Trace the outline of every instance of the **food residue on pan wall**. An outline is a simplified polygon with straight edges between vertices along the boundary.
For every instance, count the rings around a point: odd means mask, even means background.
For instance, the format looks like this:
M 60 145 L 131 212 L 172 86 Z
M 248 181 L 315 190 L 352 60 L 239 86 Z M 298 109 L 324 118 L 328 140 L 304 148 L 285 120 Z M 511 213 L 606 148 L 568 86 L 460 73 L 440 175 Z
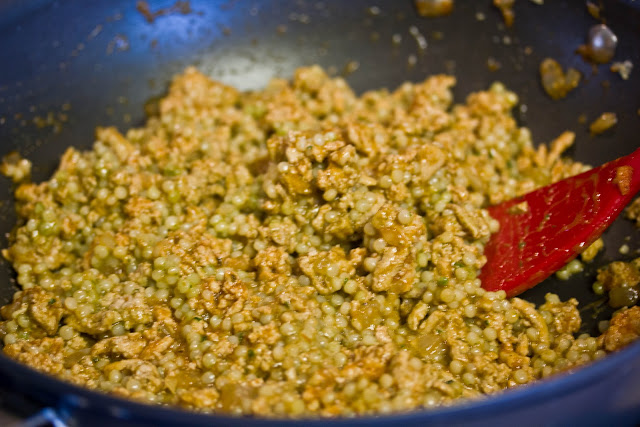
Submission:
M 410 26 L 409 28 L 409 32 L 414 38 L 418 46 L 419 50 L 419 52 L 425 51 L 426 50 L 428 45 L 427 42 L 426 38 L 424 36 L 416 26 Z
M 617 115 L 613 112 L 605 112 L 600 115 L 597 119 L 590 124 L 589 130 L 592 135 L 597 135 L 602 133 L 611 128 L 617 124 Z
M 541 63 L 539 69 L 542 85 L 545 91 L 551 98 L 555 100 L 563 98 L 571 91 L 577 87 L 581 79 L 581 75 L 580 72 L 573 68 L 568 68 L 565 74 L 560 64 L 552 58 L 546 58 Z
M 502 66 L 501 62 L 492 57 L 488 57 L 487 60 L 487 66 L 490 71 L 495 71 L 499 70 Z
M 108 43 L 106 51 L 107 55 L 114 54 L 112 53 L 116 52 L 126 51 L 130 49 L 130 45 L 129 40 L 127 36 L 122 34 L 116 34 L 112 40 Z
M 415 0 L 414 3 L 416 8 L 419 15 L 425 17 L 435 17 L 447 15 L 451 13 L 453 9 L 454 4 L 454 0 Z
M 584 265 L 578 259 L 574 259 L 565 266 L 556 272 L 555 275 L 558 279 L 565 281 L 570 279 L 569 278 L 572 276 L 580 273 L 584 271 Z
M 39 131 L 49 131 L 54 134 L 58 134 L 62 131 L 63 127 L 69 120 L 69 113 L 71 106 L 68 102 L 59 106 L 51 107 L 38 106 L 34 105 L 29 107 L 28 112 L 22 113 L 15 113 L 12 118 L 17 126 L 11 132 L 20 133 L 24 132 L 24 129 L 31 126 Z M 20 145 L 20 152 L 24 155 L 29 155 L 44 143 L 41 139 L 37 138 Z M 0 117 L 0 125 L 4 125 L 8 123 L 7 117 Z
M 106 20 L 107 23 L 115 22 L 119 21 L 124 18 L 123 17 L 122 13 L 120 13 L 118 12 L 113 15 L 107 17 Z
M 609 305 L 614 308 L 629 307 L 634 305 L 638 302 L 640 287 L 640 258 L 628 262 L 616 261 L 598 269 L 597 280 L 594 286 L 594 292 L 601 295 L 608 291 Z
M 628 244 L 622 244 L 619 248 L 618 252 L 622 255 L 628 255 L 630 251 L 630 248 Z
M 512 8 L 513 8 L 514 0 L 493 0 L 493 5 L 499 9 L 503 17 L 504 22 L 506 27 L 510 27 L 514 24 L 515 15 Z
M 98 36 L 102 31 L 103 30 L 103 26 L 102 24 L 98 24 L 89 34 L 87 37 L 88 40 L 91 40 Z
M 604 248 L 604 242 L 602 238 L 598 238 L 598 239 L 580 254 L 580 257 L 583 262 L 589 263 L 593 261 L 598 253 Z
M 640 197 L 638 198 L 637 198 L 626 208 L 625 213 L 626 217 L 631 220 L 634 221 L 636 226 L 640 228 Z
M 164 8 L 159 9 L 152 11 L 150 6 L 147 1 L 138 1 L 136 4 L 136 9 L 141 13 L 148 23 L 153 23 L 156 18 L 172 14 L 179 14 L 186 15 L 192 13 L 192 10 L 190 5 L 190 1 L 182 1 L 178 0 L 171 6 Z
M 633 67 L 633 63 L 629 60 L 626 60 L 622 62 L 614 62 L 609 69 L 613 72 L 618 73 L 623 80 L 628 80 L 630 76 Z
M 229 36 L 233 33 L 232 32 L 231 28 L 225 25 L 219 24 L 217 25 L 224 36 Z
M 3 157 L 0 166 L 0 173 L 9 178 L 16 184 L 30 179 L 31 175 L 31 162 L 23 157 L 16 151 L 12 151 Z
M 587 43 L 578 47 L 577 52 L 587 61 L 598 64 L 603 64 L 611 61 L 615 54 L 618 41 L 617 37 L 609 27 L 603 24 L 598 24 L 590 28 L 587 39 Z
M 345 66 L 343 70 L 343 76 L 347 76 L 353 73 L 359 69 L 360 65 L 358 61 L 352 60 L 345 65 Z
M 595 3 L 594 1 L 588 0 L 586 3 L 587 10 L 590 15 L 594 18 L 599 20 L 600 18 L 601 20 L 601 10 L 600 6 Z
M 410 54 L 407 58 L 407 64 L 409 68 L 414 67 L 417 63 L 417 56 L 414 54 Z
M 377 6 L 372 6 L 368 8 L 367 9 L 367 13 L 371 15 L 372 16 L 379 16 L 381 12 L 381 9 Z
M 299 22 L 303 24 L 307 24 L 310 23 L 310 16 L 305 13 L 301 13 L 291 12 L 288 17 L 290 21 L 295 22 Z
M 39 129 L 50 128 L 55 134 L 59 133 L 62 129 L 63 124 L 68 121 L 68 115 L 65 111 L 63 105 L 63 111 L 59 112 L 49 111 L 44 116 L 40 115 L 34 116 L 32 120 L 33 124 Z

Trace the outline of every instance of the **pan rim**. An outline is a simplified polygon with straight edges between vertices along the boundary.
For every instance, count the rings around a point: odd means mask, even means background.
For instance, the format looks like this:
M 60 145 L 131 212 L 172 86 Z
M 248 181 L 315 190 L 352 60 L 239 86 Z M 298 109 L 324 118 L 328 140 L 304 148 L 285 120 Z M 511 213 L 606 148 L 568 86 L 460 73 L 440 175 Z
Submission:
M 531 406 L 572 392 L 601 380 L 615 369 L 640 356 L 640 340 L 621 350 L 586 365 L 548 379 L 537 380 L 532 383 L 503 391 L 478 399 L 438 408 L 380 415 L 367 415 L 351 418 L 340 417 L 330 418 L 271 418 L 250 416 L 246 417 L 231 416 L 223 413 L 201 413 L 176 406 L 147 404 L 86 388 L 61 380 L 12 359 L 0 352 L 0 373 L 13 379 L 19 378 L 21 383 L 35 385 L 37 390 L 59 394 L 58 407 L 53 407 L 64 417 L 73 418 L 75 411 L 86 410 L 104 410 L 116 419 L 122 419 L 143 417 L 147 421 L 161 420 L 165 422 L 179 421 L 185 425 L 210 425 L 214 421 L 230 424 L 242 422 L 242 425 L 265 426 L 299 425 L 303 423 L 310 427 L 325 426 L 328 421 L 333 425 L 387 425 L 391 422 L 421 422 L 451 421 L 452 415 L 461 422 L 486 415 L 495 414 L 497 409 L 515 412 L 525 406 Z M 46 405 L 41 397 L 44 393 L 26 393 L 40 403 Z

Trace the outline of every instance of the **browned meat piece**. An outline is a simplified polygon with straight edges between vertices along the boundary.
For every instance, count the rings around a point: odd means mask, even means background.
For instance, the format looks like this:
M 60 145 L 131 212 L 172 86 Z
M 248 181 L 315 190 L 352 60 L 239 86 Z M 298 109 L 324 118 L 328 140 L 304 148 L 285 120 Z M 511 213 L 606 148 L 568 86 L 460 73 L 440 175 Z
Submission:
M 640 306 L 635 306 L 618 313 L 613 317 L 607 330 L 599 337 L 599 341 L 607 351 L 616 351 L 628 345 L 640 337 Z
M 384 249 L 382 256 L 378 261 L 373 272 L 373 277 L 372 290 L 378 292 L 387 291 L 397 293 L 402 293 L 408 291 L 411 287 L 415 279 L 415 258 L 408 248 L 399 248 L 390 246 Z
M 320 294 L 325 294 L 330 293 L 342 287 L 342 281 L 338 276 L 338 272 L 343 272 L 348 276 L 353 275 L 353 267 L 347 259 L 343 249 L 337 246 L 328 251 L 309 255 L 300 258 L 298 262 L 300 268 L 309 278 L 312 284 Z
M 64 369 L 64 356 L 62 351 L 64 342 L 62 338 L 57 337 L 55 338 L 45 338 L 37 340 L 25 341 L 19 341 L 13 344 L 4 346 L 4 352 L 10 357 L 27 364 L 37 369 L 50 374 L 58 374 Z
M 116 356 L 121 356 L 127 358 L 136 358 L 144 350 L 148 343 L 143 337 L 141 333 L 131 333 L 126 335 L 108 338 L 100 341 L 93 346 L 90 353 L 94 356 L 98 356 L 104 354 L 110 354 Z
M 52 335 L 56 333 L 63 313 L 62 306 L 57 296 L 38 287 L 27 289 L 16 295 L 17 296 L 11 304 L 3 307 L 0 312 L 5 319 L 11 319 L 14 312 L 26 310 L 28 314 L 35 322 L 39 326 L 48 334 Z
M 554 320 L 548 325 L 552 328 L 559 334 L 574 334 L 580 329 L 581 323 L 581 318 L 577 307 L 579 302 L 574 298 L 572 298 L 565 302 L 553 303 L 548 301 L 538 309 L 550 312 Z
M 640 283 L 640 272 L 637 266 L 631 263 L 616 261 L 598 270 L 597 280 L 603 284 L 606 290 L 610 290 L 614 288 L 624 286 L 629 287 L 633 287 Z

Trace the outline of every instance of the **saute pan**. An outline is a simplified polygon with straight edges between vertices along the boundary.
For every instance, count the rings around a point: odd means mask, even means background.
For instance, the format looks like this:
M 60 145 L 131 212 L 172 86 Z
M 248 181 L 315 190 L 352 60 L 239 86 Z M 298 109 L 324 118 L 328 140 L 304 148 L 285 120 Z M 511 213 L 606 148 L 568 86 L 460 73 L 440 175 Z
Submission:
M 515 1 L 515 25 L 506 29 L 499 11 L 486 0 L 457 0 L 449 17 L 420 18 L 410 0 L 236 1 L 193 0 L 189 2 L 151 1 L 145 14 L 136 9 L 135 0 L 86 1 L 82 0 L 0 0 L 0 152 L 16 150 L 34 162 L 34 180 L 46 179 L 57 165 L 57 159 L 69 145 L 87 149 L 92 145 L 95 125 L 115 125 L 123 129 L 143 124 L 145 101 L 163 94 L 172 75 L 191 64 L 215 78 L 242 89 L 260 88 L 272 77 L 290 77 L 296 67 L 317 63 L 336 74 L 343 74 L 357 92 L 380 87 L 394 88 L 405 80 L 420 81 L 432 73 L 453 73 L 459 81 L 454 92 L 460 102 L 468 92 L 486 88 L 495 80 L 518 92 L 521 101 L 514 114 L 522 125 L 530 127 L 536 142 L 549 141 L 566 129 L 577 132 L 576 144 L 568 153 L 584 163 L 598 164 L 628 153 L 640 145 L 640 1 L 592 0 L 601 6 L 601 19 L 617 34 L 619 42 L 614 61 L 630 61 L 637 66 L 627 81 L 609 70 L 609 65 L 591 66 L 575 53 L 591 26 L 600 22 L 588 13 L 584 0 Z M 541 425 L 633 425 L 640 422 L 640 342 L 578 371 L 484 399 L 447 408 L 374 418 L 303 420 L 302 425 Z M 27 417 L 44 408 L 67 425 L 148 425 L 224 425 L 269 426 L 297 424 L 301 421 L 252 419 L 190 413 L 183 410 L 139 404 L 72 386 L 27 368 L 0 354 L 0 387 L 33 412 L 19 414 Z M 606 249 L 585 272 L 564 282 L 552 278 L 522 296 L 538 303 L 548 291 L 580 299 L 585 331 L 595 333 L 598 317 L 590 307 L 597 298 L 590 289 L 596 267 L 612 260 L 638 257 L 640 233 L 622 219 L 605 235 Z M 566 99 L 553 101 L 542 91 L 537 68 L 546 56 L 582 71 L 584 81 Z M 0 236 L 6 236 L 15 221 L 9 181 L 0 180 Z M 607 110 L 618 114 L 618 125 L 612 130 L 594 137 L 588 133 L 588 123 Z M 0 304 L 7 304 L 15 290 L 14 275 L 8 263 L 0 265 Z M 623 243 L 631 248 L 625 256 L 618 252 Z M 0 246 L 7 247 L 6 237 L 1 237 Z

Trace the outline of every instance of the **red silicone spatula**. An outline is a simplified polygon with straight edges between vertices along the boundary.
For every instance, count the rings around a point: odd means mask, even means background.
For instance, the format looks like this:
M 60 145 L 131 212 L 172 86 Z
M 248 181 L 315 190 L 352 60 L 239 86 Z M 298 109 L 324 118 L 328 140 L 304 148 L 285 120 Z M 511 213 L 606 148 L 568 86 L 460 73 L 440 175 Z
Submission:
M 534 286 L 561 268 L 597 239 L 612 222 L 640 189 L 640 148 L 631 154 L 570 178 L 546 186 L 520 197 L 489 208 L 490 215 L 500 222 L 500 230 L 492 235 L 484 250 L 488 261 L 480 273 L 483 289 L 491 291 L 504 290 L 508 296 L 514 296 Z

